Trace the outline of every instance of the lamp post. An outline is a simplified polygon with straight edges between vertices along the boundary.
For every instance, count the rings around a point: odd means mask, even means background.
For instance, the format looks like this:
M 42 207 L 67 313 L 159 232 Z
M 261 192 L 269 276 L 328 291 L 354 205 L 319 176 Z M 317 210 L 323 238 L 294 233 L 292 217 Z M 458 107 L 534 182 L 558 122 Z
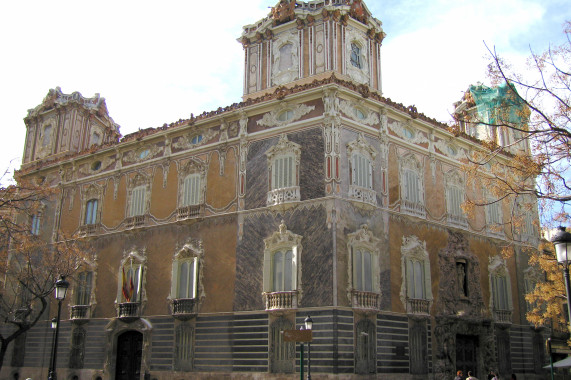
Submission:
M 562 264 L 566 289 L 567 303 L 568 317 L 571 324 L 571 308 L 570 289 L 569 266 L 571 259 L 571 233 L 567 232 L 565 227 L 560 226 L 555 234 L 552 238 L 552 242 L 554 245 L 556 253 L 558 263 Z
M 65 276 L 61 276 L 59 280 L 55 283 L 55 297 L 58 302 L 58 310 L 57 317 L 54 321 L 52 318 L 52 329 L 55 324 L 55 332 L 54 334 L 52 351 L 50 367 L 48 376 L 48 380 L 57 380 L 57 375 L 55 369 L 56 369 L 57 351 L 57 346 L 61 313 L 61 306 L 62 302 L 65 298 L 70 283 L 65 280 Z
M 311 344 L 312 343 L 308 342 L 308 371 L 307 380 L 311 380 Z M 304 320 L 305 324 L 305 329 L 308 330 L 312 331 L 313 321 L 309 315 L 308 315 L 306 319 Z

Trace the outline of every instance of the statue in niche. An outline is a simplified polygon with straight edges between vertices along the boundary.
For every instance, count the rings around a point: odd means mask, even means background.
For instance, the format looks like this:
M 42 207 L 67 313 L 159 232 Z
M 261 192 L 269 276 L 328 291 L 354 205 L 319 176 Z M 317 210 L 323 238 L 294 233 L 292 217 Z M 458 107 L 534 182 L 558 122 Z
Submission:
M 456 268 L 458 285 L 458 289 L 461 296 L 467 297 L 466 275 L 466 263 L 464 262 L 457 262 L 456 264 Z

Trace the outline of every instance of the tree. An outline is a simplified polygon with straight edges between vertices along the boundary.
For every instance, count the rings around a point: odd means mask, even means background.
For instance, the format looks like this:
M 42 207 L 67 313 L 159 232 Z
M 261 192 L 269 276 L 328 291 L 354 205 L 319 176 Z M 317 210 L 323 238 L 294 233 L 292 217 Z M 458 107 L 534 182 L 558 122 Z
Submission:
M 42 184 L 36 185 L 20 178 L 18 183 L 0 187 L 0 273 L 3 280 L 0 295 L 0 319 L 4 322 L 4 326 L 0 331 L 0 369 L 2 368 L 6 352 L 10 344 L 28 331 L 41 320 L 46 319 L 46 312 L 52 298 L 56 280 L 61 276 L 71 276 L 83 261 L 91 260 L 90 253 L 74 240 L 68 239 L 61 234 L 57 234 L 55 239 L 38 234 L 39 218 L 57 192 L 57 188 Z
M 457 123 L 452 129 L 456 134 L 465 134 L 484 139 L 482 149 L 472 154 L 465 169 L 470 180 L 480 183 L 494 198 L 471 199 L 466 205 L 467 212 L 478 206 L 488 206 L 497 201 L 510 211 L 510 216 L 503 221 L 511 232 L 512 243 L 505 250 L 506 254 L 513 254 L 515 243 L 530 255 L 530 265 L 542 274 L 535 283 L 535 288 L 525 296 L 530 306 L 527 318 L 538 326 L 553 321 L 564 323 L 560 305 L 567 299 L 561 271 L 558 267 L 554 256 L 544 252 L 554 251 L 550 242 L 544 242 L 541 247 L 519 239 L 522 231 L 529 227 L 529 215 L 538 204 L 543 225 L 552 228 L 555 223 L 566 224 L 570 219 L 567 207 L 571 199 L 570 163 L 571 133 L 571 23 L 567 21 L 564 31 L 566 42 L 538 54 L 532 51 L 527 63 L 527 71 L 523 72 L 511 65 L 498 54 L 495 49 L 489 49 L 490 57 L 488 71 L 492 86 L 472 86 L 457 106 L 455 116 Z M 479 133 L 478 126 L 482 126 L 487 133 L 482 136 L 475 136 L 471 132 Z M 539 222 L 535 221 L 535 228 L 539 228 Z

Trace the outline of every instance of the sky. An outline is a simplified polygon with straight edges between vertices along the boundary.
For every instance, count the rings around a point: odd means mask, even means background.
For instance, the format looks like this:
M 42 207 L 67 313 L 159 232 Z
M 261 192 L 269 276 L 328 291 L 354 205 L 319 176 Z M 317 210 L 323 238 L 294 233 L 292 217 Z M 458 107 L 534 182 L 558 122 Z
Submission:
M 120 127 L 123 135 L 142 129 L 158 126 L 242 101 L 243 49 L 237 41 L 244 25 L 252 24 L 266 16 L 279 0 L 217 1 L 166 0 L 162 2 L 101 0 L 97 2 L 69 0 L 28 0 L 3 2 L 0 14 L 0 121 L 0 164 L 10 172 L 20 166 L 25 137 L 24 118 L 28 110 L 40 104 L 50 89 L 59 86 L 67 95 L 77 90 L 86 98 L 98 93 L 105 98 L 110 115 Z M 405 105 L 415 105 L 419 112 L 447 123 L 455 103 L 471 83 L 486 82 L 487 46 L 516 64 L 523 63 L 532 50 L 539 52 L 564 41 L 563 26 L 566 20 L 571 20 L 571 8 L 566 0 L 370 0 L 365 2 L 374 17 L 381 21 L 386 35 L 382 49 L 383 96 Z

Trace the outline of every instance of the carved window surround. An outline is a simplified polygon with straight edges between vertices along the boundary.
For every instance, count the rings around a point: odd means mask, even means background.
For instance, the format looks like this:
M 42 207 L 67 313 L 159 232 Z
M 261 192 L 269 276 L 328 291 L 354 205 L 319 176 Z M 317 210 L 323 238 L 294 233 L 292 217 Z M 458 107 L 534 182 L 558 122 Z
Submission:
M 400 298 L 408 314 L 415 314 L 428 315 L 433 301 L 429 254 L 426 248 L 426 242 L 413 235 L 409 236 L 403 236 L 401 251 L 401 287 Z M 420 289 L 420 294 L 416 294 L 418 289 Z M 414 285 L 416 289 L 411 289 Z
M 90 319 L 97 303 L 96 298 L 95 286 L 97 278 L 97 267 L 95 262 L 89 261 L 84 261 L 80 266 L 77 271 L 79 275 L 75 277 L 80 281 L 81 273 L 91 273 L 90 279 L 82 279 L 85 280 L 90 280 L 90 284 L 83 284 L 83 289 L 88 286 L 90 293 L 88 302 L 85 304 L 77 304 L 78 300 L 82 298 L 77 292 L 80 292 L 81 284 L 74 284 L 71 289 L 71 299 L 75 301 L 75 304 L 69 306 L 70 308 L 70 320 L 81 322 Z
M 461 207 L 461 206 L 465 199 L 465 182 L 457 170 L 452 169 L 444 177 L 446 192 L 445 191 L 447 210 L 447 221 L 449 225 L 464 229 L 468 229 L 468 220 Z
M 507 324 L 511 324 L 513 320 L 511 320 L 513 308 L 512 294 L 510 277 L 505 260 L 499 255 L 489 258 L 488 273 L 489 271 L 489 280 L 490 298 L 489 305 L 496 323 Z
M 269 237 L 264 240 L 264 256 L 263 279 L 263 300 L 267 310 L 271 311 L 293 309 L 297 308 L 302 297 L 301 272 L 302 236 L 295 234 L 288 230 L 283 220 L 279 227 L 279 231 L 275 232 Z M 292 255 L 291 266 L 291 290 L 278 291 L 274 291 L 273 285 L 274 281 L 273 276 L 275 263 L 273 259 L 275 254 L 281 251 L 291 251 Z
M 199 217 L 204 214 L 204 203 L 206 188 L 206 180 L 207 164 L 197 158 L 193 158 L 183 164 L 179 164 L 178 173 L 179 171 L 178 186 L 178 199 L 177 220 L 182 220 Z M 189 202 L 185 202 L 185 182 L 188 177 L 196 174 L 198 181 L 198 187 L 197 202 L 191 202 L 194 204 L 186 204 Z
M 363 224 L 360 229 L 353 233 L 347 235 L 348 239 L 347 247 L 348 253 L 348 268 L 347 296 L 353 308 L 368 310 L 380 310 L 381 291 L 380 286 L 380 270 L 379 266 L 380 246 L 380 239 L 376 238 L 369 229 L 367 224 Z M 371 283 L 371 291 L 357 289 L 358 278 L 354 278 L 355 274 L 359 272 L 359 268 L 354 268 L 355 264 L 355 256 L 359 251 L 370 253 L 370 268 L 365 267 L 365 270 L 370 270 L 370 273 L 360 273 L 361 277 L 370 275 Z
M 146 290 L 146 274 L 147 270 L 145 249 L 139 250 L 133 249 L 125 252 L 118 271 L 118 284 L 117 295 L 115 303 L 118 318 L 127 322 L 131 322 L 139 318 L 142 314 L 145 305 L 147 301 Z M 125 298 L 124 291 L 133 293 L 131 298 Z M 133 282 L 133 287 L 131 287 L 131 279 Z M 134 275 L 129 275 L 131 270 Z
M 128 180 L 128 186 L 126 208 L 126 217 L 125 224 L 127 229 L 137 228 L 146 225 L 148 219 L 147 217 L 150 209 L 151 195 L 151 178 L 141 173 L 135 173 L 137 174 Z M 144 197 L 142 205 L 136 205 L 134 197 L 135 191 L 133 190 L 140 191 L 139 189 L 143 189 L 142 196 Z M 137 210 L 136 207 L 142 207 L 142 210 Z M 137 195 L 141 197 L 141 194 Z
M 315 106 L 309 106 L 305 104 L 297 104 L 291 105 L 283 100 L 278 107 L 267 113 L 265 113 L 261 119 L 257 121 L 258 125 L 269 128 L 283 126 L 294 122 L 298 120 L 315 109 Z M 288 117 L 283 117 L 284 112 L 288 112 Z
M 268 183 L 267 205 L 271 206 L 285 203 L 296 202 L 300 200 L 299 177 L 299 171 L 301 151 L 300 145 L 289 141 L 284 133 L 276 145 L 271 148 L 266 152 L 268 169 Z
M 187 243 L 182 246 L 175 254 L 173 259 L 172 268 L 171 292 L 168 298 L 170 305 L 171 314 L 177 319 L 184 320 L 195 317 L 198 313 L 200 305 L 205 297 L 203 282 L 204 249 L 201 240 L 190 239 Z M 191 287 L 192 293 L 181 297 L 179 292 L 181 269 L 182 263 L 192 263 L 190 267 L 193 271 L 191 278 L 193 282 Z
M 272 65 L 272 86 L 281 85 L 291 82 L 299 78 L 299 55 L 298 51 L 299 41 L 299 36 L 296 29 L 292 32 L 288 31 L 281 34 L 272 42 L 272 56 L 273 60 Z M 290 49 L 283 49 L 287 45 L 291 45 Z M 282 56 L 282 54 L 289 54 L 289 56 Z M 289 64 L 283 64 L 286 60 Z
M 368 55 L 368 48 L 369 44 L 363 33 L 352 27 L 346 27 L 345 50 L 345 68 L 348 76 L 359 84 L 368 84 L 370 80 L 370 73 Z M 354 66 L 351 62 L 351 57 L 353 50 L 353 44 L 359 48 L 359 55 L 360 67 Z
M 408 154 L 399 159 L 399 170 L 401 198 L 401 212 L 411 215 L 423 218 L 426 218 L 426 213 L 424 197 L 424 179 L 423 174 L 424 172 L 422 164 L 416 157 L 414 154 Z
M 376 193 L 373 188 L 373 165 L 377 153 L 373 147 L 366 141 L 364 134 L 359 134 L 358 139 L 347 144 L 347 153 L 350 166 L 350 183 L 348 195 L 350 199 L 369 204 L 373 206 L 377 206 Z

